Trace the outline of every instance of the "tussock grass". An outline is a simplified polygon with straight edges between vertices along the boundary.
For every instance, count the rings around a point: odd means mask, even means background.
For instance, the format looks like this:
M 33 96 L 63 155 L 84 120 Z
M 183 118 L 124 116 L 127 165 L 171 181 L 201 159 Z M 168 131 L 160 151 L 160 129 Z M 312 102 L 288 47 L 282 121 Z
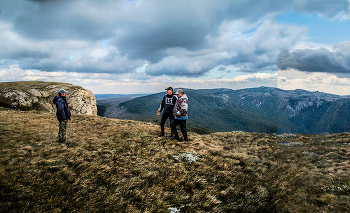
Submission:
M 0 212 L 169 212 L 176 208 L 182 212 L 348 212 L 350 199 L 349 167 L 350 142 L 348 133 L 333 135 L 292 135 L 284 137 L 264 134 L 237 132 L 201 135 L 189 133 L 190 142 L 175 142 L 166 137 L 159 137 L 159 126 L 144 122 L 103 118 L 97 116 L 75 115 L 68 125 L 67 140 L 68 147 L 57 143 L 58 126 L 55 115 L 36 112 L 24 112 L 0 108 L 0 201 Z M 282 142 L 300 142 L 304 145 L 292 146 L 284 146 Z M 185 158 L 190 154 L 196 157 L 194 162 L 190 162 Z

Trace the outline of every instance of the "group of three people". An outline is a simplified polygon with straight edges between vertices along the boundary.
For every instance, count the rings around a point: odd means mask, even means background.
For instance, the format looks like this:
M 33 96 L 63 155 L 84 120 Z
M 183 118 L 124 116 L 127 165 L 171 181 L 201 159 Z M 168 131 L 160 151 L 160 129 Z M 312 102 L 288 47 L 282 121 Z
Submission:
M 161 121 L 161 136 L 164 136 L 164 126 L 167 119 L 169 118 L 171 125 L 171 135 L 174 136 L 171 140 L 180 140 L 176 128 L 177 125 L 179 125 L 185 141 L 188 141 L 186 126 L 186 121 L 188 118 L 188 98 L 181 88 L 175 92 L 176 96 L 173 95 L 173 90 L 172 86 L 167 88 L 167 93 L 164 97 L 158 110 L 157 115 L 161 115 L 160 114 L 163 109 L 163 113 Z M 53 99 L 53 102 L 56 106 L 57 111 L 56 116 L 59 122 L 58 142 L 64 144 L 66 141 L 66 131 L 68 120 L 70 120 L 71 114 L 69 110 L 66 95 L 68 92 L 63 89 L 60 89 L 57 96 Z

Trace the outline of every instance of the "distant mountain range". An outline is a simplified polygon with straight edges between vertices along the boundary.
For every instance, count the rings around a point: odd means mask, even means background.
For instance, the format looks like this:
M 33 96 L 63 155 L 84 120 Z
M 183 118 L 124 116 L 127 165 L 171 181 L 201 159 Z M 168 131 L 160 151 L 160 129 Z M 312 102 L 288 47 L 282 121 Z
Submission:
M 121 98 L 121 99 L 130 97 L 132 98 L 144 96 L 148 95 L 150 94 L 95 94 L 96 99 L 99 100 L 114 99 L 118 98 L 117 99 Z
M 289 133 L 310 134 L 331 133 L 348 132 L 350 128 L 350 96 L 341 96 L 319 92 L 312 92 L 298 89 L 296 90 L 282 90 L 277 88 L 267 87 L 254 88 L 237 90 L 225 89 L 204 89 L 198 90 L 188 89 L 184 89 L 189 99 L 189 116 L 188 125 L 191 130 L 202 133 L 213 132 L 239 131 L 273 133 Z M 130 119 L 154 122 L 160 122 L 160 116 L 155 115 L 164 93 L 158 93 L 139 97 L 126 97 L 101 100 L 97 100 L 98 115 L 113 118 Z

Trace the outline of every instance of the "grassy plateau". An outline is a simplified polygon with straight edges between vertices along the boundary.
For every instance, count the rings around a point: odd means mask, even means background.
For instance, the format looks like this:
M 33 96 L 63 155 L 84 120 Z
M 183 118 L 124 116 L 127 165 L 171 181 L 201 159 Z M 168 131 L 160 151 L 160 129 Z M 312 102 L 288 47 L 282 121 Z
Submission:
M 328 135 L 284 135 L 238 132 L 216 133 L 201 135 L 189 132 L 189 142 L 170 141 L 170 137 L 158 137 L 161 127 L 147 122 L 113 119 L 95 116 L 74 115 L 68 125 L 67 136 L 67 147 L 57 142 L 58 123 L 54 114 L 31 111 L 20 111 L 0 108 L 0 212 L 183 212 L 350 212 L 350 133 Z M 166 133 L 171 134 L 168 128 Z

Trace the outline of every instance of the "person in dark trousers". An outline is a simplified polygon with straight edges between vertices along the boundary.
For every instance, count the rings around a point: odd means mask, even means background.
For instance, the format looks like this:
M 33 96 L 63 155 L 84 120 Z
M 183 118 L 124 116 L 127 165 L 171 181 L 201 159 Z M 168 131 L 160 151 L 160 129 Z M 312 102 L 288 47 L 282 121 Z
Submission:
M 68 120 L 70 120 L 71 114 L 68 108 L 68 104 L 67 102 L 66 95 L 68 92 L 63 89 L 60 89 L 58 92 L 58 96 L 57 96 L 53 99 L 53 103 L 56 104 L 57 111 L 56 114 L 59 124 L 58 142 L 64 144 L 66 141 L 66 132 Z
M 178 135 L 178 133 L 176 127 L 178 124 L 180 127 L 180 129 L 183 135 L 184 141 L 188 141 L 186 125 L 186 121 L 188 120 L 188 99 L 186 93 L 185 95 L 182 89 L 178 89 L 175 93 L 176 94 L 178 99 L 177 100 L 174 107 L 173 111 L 173 115 L 174 117 L 171 122 L 171 131 L 174 136 L 175 137 L 170 140 L 176 140 L 181 141 Z
M 167 119 L 169 118 L 170 122 L 170 124 L 173 118 L 173 110 L 176 100 L 176 96 L 173 95 L 173 88 L 171 87 L 169 87 L 165 89 L 167 94 L 164 96 L 162 100 L 159 108 L 157 112 L 157 115 L 161 115 L 160 114 L 163 109 L 163 114 L 161 120 L 161 132 L 160 136 L 164 136 L 164 126 Z

